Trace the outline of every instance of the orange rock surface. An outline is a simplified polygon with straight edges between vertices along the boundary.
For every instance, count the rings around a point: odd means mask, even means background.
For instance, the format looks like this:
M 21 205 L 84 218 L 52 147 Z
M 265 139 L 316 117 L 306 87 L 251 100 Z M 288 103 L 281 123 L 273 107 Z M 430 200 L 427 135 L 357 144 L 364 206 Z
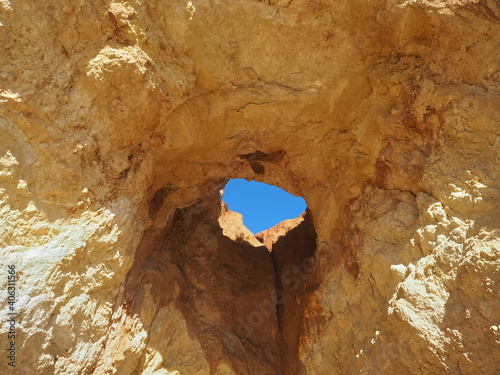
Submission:
M 96 1 L 0 0 L 0 276 L 12 265 L 16 265 L 16 368 L 9 368 L 5 357 L 0 360 L 0 373 L 23 374 L 279 375 L 392 374 L 500 374 L 500 48 L 500 6 L 494 0 L 338 0 L 288 0 Z M 282 226 L 259 235 L 261 243 L 242 226 L 241 218 L 222 207 L 219 192 L 230 178 L 253 179 L 280 187 L 307 200 L 308 209 L 300 224 L 286 232 Z M 7 307 L 7 277 L 0 277 L 1 311 Z M 0 347 L 10 346 L 5 318 L 0 327 Z

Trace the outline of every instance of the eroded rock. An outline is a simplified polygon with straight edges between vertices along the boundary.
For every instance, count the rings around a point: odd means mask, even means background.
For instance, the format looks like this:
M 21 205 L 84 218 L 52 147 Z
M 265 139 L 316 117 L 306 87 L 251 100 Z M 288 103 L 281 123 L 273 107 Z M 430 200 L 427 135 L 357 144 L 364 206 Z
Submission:
M 0 266 L 16 265 L 17 275 L 16 373 L 21 374 L 467 374 L 500 372 L 499 244 L 499 71 L 500 9 L 495 1 L 311 1 L 307 0 L 226 2 L 218 0 L 123 2 L 68 2 L 0 0 Z M 277 239 L 271 253 L 237 224 L 227 237 L 219 224 L 220 190 L 229 178 L 253 179 L 280 187 L 307 200 L 308 212 L 301 224 Z M 8 326 L 1 324 L 0 343 L 6 349 Z M 6 278 L 2 279 L 0 298 L 7 301 Z M 0 367 L 9 369 L 5 357 Z

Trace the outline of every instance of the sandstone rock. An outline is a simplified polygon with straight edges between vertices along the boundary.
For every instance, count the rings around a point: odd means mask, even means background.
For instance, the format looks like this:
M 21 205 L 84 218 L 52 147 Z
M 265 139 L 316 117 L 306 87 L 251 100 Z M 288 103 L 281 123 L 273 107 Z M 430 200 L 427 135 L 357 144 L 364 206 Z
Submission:
M 272 251 L 273 245 L 277 242 L 279 238 L 284 237 L 291 230 L 296 227 L 303 222 L 305 216 L 305 212 L 298 217 L 293 219 L 285 220 L 271 228 L 256 234 L 255 238 L 263 244 L 264 244 L 269 251 Z
M 226 2 L 221 0 L 68 2 L 0 0 L 0 249 L 2 317 L 0 345 L 7 349 L 7 265 L 16 267 L 16 368 L 10 369 L 4 356 L 0 364 L 3 373 L 26 374 L 489 374 L 500 373 L 500 241 L 500 136 L 498 130 L 500 114 L 500 6 L 493 0 L 338 1 L 282 0 Z M 280 187 L 305 199 L 309 207 L 300 224 L 274 241 L 271 253 L 243 228 L 239 218 L 221 206 L 219 192 L 230 178 L 253 179 Z
M 246 242 L 256 247 L 263 245 L 263 242 L 254 235 L 243 223 L 243 218 L 241 214 L 232 211 L 228 209 L 227 205 L 223 202 L 221 202 L 221 210 L 220 214 L 218 218 L 219 225 L 223 231 L 224 236 L 229 238 L 236 242 Z

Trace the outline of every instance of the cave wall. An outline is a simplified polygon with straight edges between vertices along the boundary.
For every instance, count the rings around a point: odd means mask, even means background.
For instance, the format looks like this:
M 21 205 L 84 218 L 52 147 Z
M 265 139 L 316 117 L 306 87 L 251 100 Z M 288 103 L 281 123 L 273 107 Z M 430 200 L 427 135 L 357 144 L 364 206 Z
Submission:
M 0 259 L 3 273 L 9 263 L 17 266 L 17 348 L 15 373 L 24 374 L 193 374 L 288 373 L 282 357 L 294 352 L 292 368 L 305 374 L 467 374 L 500 372 L 499 231 L 500 8 L 494 0 L 338 1 L 275 0 L 263 1 L 79 1 L 67 2 L 0 0 Z M 289 316 L 296 331 L 280 331 L 278 303 L 275 321 L 270 318 L 251 346 L 238 332 L 234 301 L 250 287 L 241 312 L 274 288 L 283 273 L 263 247 L 252 253 L 248 243 L 225 237 L 217 221 L 221 189 L 228 178 L 247 178 L 273 184 L 306 199 L 316 238 L 312 267 L 298 290 L 287 294 Z M 6 325 L 1 324 L 0 343 L 7 346 Z M 223 272 L 240 275 L 228 285 Z M 6 280 L 2 278 L 1 299 L 6 301 Z
M 223 373 L 231 369 L 231 373 L 274 374 L 281 367 L 280 350 L 275 339 L 278 333 L 275 290 L 275 276 L 271 254 L 263 245 L 255 247 L 245 241 L 235 241 L 224 235 L 218 221 L 219 205 L 216 199 L 176 210 L 164 230 L 147 232 L 117 300 L 113 324 L 95 373 L 107 373 L 111 364 L 117 373 L 141 374 L 148 367 L 150 371 L 164 368 L 190 374 Z

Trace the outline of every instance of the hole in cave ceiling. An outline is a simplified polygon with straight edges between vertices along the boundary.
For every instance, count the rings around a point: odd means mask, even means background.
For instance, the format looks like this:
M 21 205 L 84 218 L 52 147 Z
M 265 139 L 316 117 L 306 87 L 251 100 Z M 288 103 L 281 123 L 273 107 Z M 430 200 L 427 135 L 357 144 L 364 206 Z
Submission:
M 294 219 L 301 215 L 307 208 L 305 200 L 301 197 L 297 197 L 278 187 L 255 181 L 247 181 L 243 179 L 231 179 L 225 186 L 222 199 L 228 206 L 230 210 L 240 213 L 243 217 L 243 224 L 254 234 L 264 231 L 288 219 Z

